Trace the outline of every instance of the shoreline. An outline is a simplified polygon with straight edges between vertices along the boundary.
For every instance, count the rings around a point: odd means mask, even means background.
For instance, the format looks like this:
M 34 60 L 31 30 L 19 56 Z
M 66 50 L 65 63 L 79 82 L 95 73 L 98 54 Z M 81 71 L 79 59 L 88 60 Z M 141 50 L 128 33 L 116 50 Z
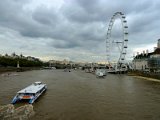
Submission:
M 132 76 L 138 78 L 140 78 L 151 81 L 160 82 L 160 74 L 152 73 L 146 73 L 139 71 L 130 71 L 128 74 L 128 76 Z
M 144 79 L 149 81 L 160 82 L 160 80 L 158 79 L 146 77 L 142 76 L 132 75 L 133 77 L 138 78 Z
M 41 68 L 39 67 L 23 67 L 19 68 L 15 67 L 0 67 L 0 74 L 8 73 L 15 72 L 21 72 L 33 70 L 38 70 Z
M 128 75 L 133 76 L 140 76 L 144 77 L 157 79 L 160 80 L 160 73 L 150 72 L 136 71 L 130 71 L 129 70 Z

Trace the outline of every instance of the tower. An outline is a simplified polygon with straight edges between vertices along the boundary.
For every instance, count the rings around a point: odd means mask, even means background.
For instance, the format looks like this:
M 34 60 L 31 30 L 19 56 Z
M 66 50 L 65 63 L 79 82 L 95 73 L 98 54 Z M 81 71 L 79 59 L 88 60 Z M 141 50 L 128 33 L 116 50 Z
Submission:
M 17 61 L 17 68 L 20 68 L 19 63 L 19 61 Z
M 160 39 L 158 39 L 157 48 L 160 48 Z

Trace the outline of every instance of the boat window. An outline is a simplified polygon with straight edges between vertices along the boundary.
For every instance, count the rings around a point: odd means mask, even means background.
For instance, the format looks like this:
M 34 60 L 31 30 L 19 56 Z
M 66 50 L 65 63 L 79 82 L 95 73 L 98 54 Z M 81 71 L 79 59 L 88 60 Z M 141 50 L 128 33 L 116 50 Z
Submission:
M 17 94 L 20 95 L 20 96 L 25 94 L 22 93 Z
M 34 95 L 31 93 L 26 93 L 23 95 Z

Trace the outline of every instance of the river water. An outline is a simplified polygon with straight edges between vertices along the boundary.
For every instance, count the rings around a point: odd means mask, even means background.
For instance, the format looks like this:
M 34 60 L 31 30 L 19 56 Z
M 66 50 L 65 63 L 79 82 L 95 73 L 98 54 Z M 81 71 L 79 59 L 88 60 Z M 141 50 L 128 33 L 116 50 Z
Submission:
M 33 105 L 35 115 L 28 119 L 39 120 L 98 120 L 156 120 L 160 120 L 160 83 L 158 82 L 148 81 L 143 79 L 137 78 L 131 76 L 123 75 L 108 74 L 105 78 L 96 78 L 94 74 L 89 73 L 85 73 L 84 71 L 77 70 L 70 72 L 63 72 L 63 70 L 37 70 L 33 71 L 22 72 L 14 75 L 4 76 L 0 75 L 0 105 L 6 105 L 10 103 L 16 92 L 25 87 L 36 81 L 41 81 L 47 84 L 48 89 Z M 13 106 L 18 107 L 27 103 L 20 103 Z

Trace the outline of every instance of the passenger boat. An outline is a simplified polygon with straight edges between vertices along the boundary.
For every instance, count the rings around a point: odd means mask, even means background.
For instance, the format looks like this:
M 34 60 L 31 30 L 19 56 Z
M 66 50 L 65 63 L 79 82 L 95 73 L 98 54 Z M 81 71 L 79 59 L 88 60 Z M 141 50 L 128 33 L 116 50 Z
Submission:
M 98 77 L 104 77 L 104 74 L 101 72 L 97 72 L 96 75 Z
M 106 76 L 106 70 L 104 69 L 97 69 L 95 73 L 96 75 L 96 77 L 102 77 Z
M 24 100 L 28 100 L 29 102 L 29 104 L 35 103 L 34 102 L 44 91 L 46 91 L 47 87 L 47 85 L 46 84 L 42 84 L 42 82 L 38 82 L 40 81 L 36 82 L 27 87 L 23 89 L 18 92 L 17 93 L 17 94 L 13 99 L 11 103 L 14 104 L 19 101 Z

